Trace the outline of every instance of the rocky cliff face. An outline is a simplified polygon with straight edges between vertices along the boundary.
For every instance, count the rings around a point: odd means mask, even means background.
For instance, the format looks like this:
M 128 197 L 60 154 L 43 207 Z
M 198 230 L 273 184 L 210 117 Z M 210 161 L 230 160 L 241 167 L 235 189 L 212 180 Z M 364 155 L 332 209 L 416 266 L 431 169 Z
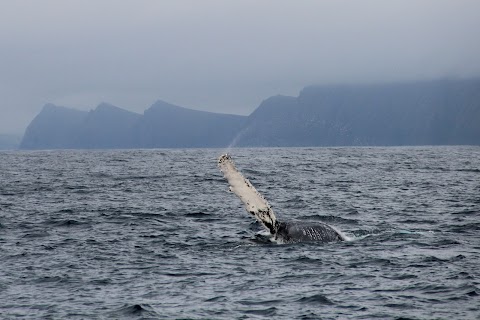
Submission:
M 78 136 L 72 142 L 75 148 L 95 149 L 110 148 L 131 148 L 135 147 L 135 140 L 133 134 L 133 130 L 135 126 L 140 120 L 142 115 L 128 111 L 102 102 L 96 109 L 89 112 L 87 116 L 81 124 L 78 130 Z
M 138 147 L 147 148 L 210 147 L 227 147 L 238 131 L 243 127 L 246 117 L 242 116 L 215 113 L 193 110 L 172 105 L 162 101 L 158 101 L 147 110 L 141 120 L 137 125 L 135 134 Z
M 175 148 L 245 146 L 283 147 L 296 146 L 360 146 L 480 144 L 480 79 L 470 80 L 450 80 L 396 84 L 374 85 L 314 86 L 305 88 L 298 97 L 276 96 L 266 99 L 249 117 L 206 112 L 189 109 L 158 101 L 141 115 L 106 104 L 101 104 L 95 110 L 85 112 L 47 104 L 28 127 L 21 144 L 21 149 L 92 148 Z
M 159 101 L 146 111 L 143 115 L 127 111 L 117 107 L 103 103 L 90 112 L 86 112 L 48 104 L 42 110 L 29 125 L 22 140 L 20 148 L 25 149 L 93 149 L 126 148 L 223 147 L 227 146 L 242 126 L 246 117 L 198 111 L 180 107 Z
M 28 126 L 24 136 L 20 145 L 20 149 L 52 149 L 73 148 L 75 145 L 74 141 L 78 138 L 81 126 L 84 122 L 89 113 L 64 107 L 56 106 L 52 104 L 47 104 Z
M 237 145 L 242 146 L 357 146 L 467 144 L 480 144 L 480 80 L 444 81 L 381 85 L 347 86 L 328 86 L 306 87 L 297 98 L 277 96 L 267 99 L 249 117 Z

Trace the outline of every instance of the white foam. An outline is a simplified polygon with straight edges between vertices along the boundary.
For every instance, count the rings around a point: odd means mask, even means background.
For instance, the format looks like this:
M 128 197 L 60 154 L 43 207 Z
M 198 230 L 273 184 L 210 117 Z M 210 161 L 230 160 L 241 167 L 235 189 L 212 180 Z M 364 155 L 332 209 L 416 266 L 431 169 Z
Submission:
M 329 225 L 333 230 L 339 234 L 341 238 L 343 238 L 344 241 L 352 241 L 355 239 L 351 237 L 346 234 L 337 228 L 333 226 Z

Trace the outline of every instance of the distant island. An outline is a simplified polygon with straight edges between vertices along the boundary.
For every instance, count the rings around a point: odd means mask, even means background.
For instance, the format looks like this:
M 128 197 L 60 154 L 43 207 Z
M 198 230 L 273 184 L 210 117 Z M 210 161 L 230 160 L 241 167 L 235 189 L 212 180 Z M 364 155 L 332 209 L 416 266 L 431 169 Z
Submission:
M 20 144 L 20 149 L 88 149 L 143 148 L 251 147 L 361 146 L 446 145 L 480 145 L 480 79 L 447 80 L 371 85 L 330 85 L 305 87 L 297 97 L 275 96 L 264 100 L 256 110 L 248 116 L 213 113 L 184 108 L 161 101 L 155 103 L 142 114 L 135 113 L 104 103 L 88 112 L 47 104 L 29 125 Z

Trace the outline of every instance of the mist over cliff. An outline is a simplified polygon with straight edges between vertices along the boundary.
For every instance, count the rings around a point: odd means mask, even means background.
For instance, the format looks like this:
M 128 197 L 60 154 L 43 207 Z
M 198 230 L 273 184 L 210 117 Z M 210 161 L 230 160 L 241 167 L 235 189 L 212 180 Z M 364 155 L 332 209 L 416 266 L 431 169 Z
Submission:
M 22 137 L 21 135 L 11 134 L 0 134 L 0 150 L 17 150 L 21 141 Z
M 21 149 L 94 148 L 173 148 L 247 146 L 270 147 L 311 146 L 364 146 L 480 144 L 480 79 L 469 79 L 370 85 L 344 85 L 312 86 L 304 88 L 297 97 L 276 96 L 265 99 L 249 117 L 200 111 L 176 106 L 159 100 L 142 114 L 134 113 L 103 103 L 90 112 L 80 111 L 47 104 L 28 127 L 21 144 Z

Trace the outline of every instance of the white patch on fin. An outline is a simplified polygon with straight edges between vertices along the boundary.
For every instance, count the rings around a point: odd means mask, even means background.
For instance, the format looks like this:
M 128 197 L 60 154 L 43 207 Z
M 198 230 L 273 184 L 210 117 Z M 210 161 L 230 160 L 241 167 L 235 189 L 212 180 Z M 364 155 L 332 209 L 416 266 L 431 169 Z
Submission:
M 236 168 L 232 159 L 228 154 L 223 154 L 218 161 L 218 165 L 228 182 L 230 186 L 230 190 L 238 196 L 244 205 L 247 211 L 253 215 L 269 230 L 271 234 L 275 234 L 277 227 L 277 221 L 274 212 L 266 200 L 254 187 Z

